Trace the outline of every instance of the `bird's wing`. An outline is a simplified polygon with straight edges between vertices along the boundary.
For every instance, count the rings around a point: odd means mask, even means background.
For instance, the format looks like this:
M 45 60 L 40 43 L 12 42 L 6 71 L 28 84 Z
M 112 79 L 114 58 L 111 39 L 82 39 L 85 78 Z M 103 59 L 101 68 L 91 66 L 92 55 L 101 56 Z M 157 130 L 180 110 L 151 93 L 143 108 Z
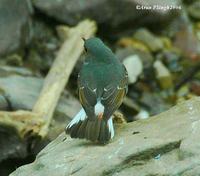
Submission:
M 97 101 L 97 97 L 96 92 L 97 88 L 96 88 L 95 84 L 92 83 L 95 82 L 91 79 L 89 82 L 87 79 L 85 80 L 82 79 L 80 75 L 78 77 L 78 92 L 80 101 L 83 107 L 86 112 L 86 113 L 90 119 L 91 119 L 95 117 L 94 108 L 95 105 Z
M 119 84 L 111 84 L 104 88 L 104 92 L 101 101 L 102 99 L 102 103 L 105 107 L 104 116 L 106 118 L 110 118 L 110 117 L 114 112 L 120 106 L 122 102 L 124 97 L 126 94 L 128 90 L 128 75 L 126 70 L 124 66 L 124 75 L 122 79 L 117 83 Z

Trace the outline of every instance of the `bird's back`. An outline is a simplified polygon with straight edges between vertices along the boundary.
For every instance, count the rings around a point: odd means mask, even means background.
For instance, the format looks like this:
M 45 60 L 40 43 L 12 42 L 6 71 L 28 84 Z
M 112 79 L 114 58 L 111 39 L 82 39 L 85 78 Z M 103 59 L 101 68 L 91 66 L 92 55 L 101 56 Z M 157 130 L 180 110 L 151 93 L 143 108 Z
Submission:
M 85 41 L 84 44 L 87 53 L 85 61 L 83 65 L 79 74 L 78 81 L 78 86 L 79 98 L 83 108 L 73 119 L 66 128 L 66 133 L 70 134 L 71 137 L 76 138 L 85 138 L 94 141 L 98 141 L 102 143 L 108 142 L 114 135 L 114 131 L 112 119 L 112 115 L 115 111 L 121 104 L 124 96 L 126 95 L 127 89 L 127 75 L 125 67 L 122 65 L 112 52 L 100 39 L 96 38 L 92 38 Z
M 102 94 L 105 87 L 109 87 L 109 85 L 118 84 L 121 79 L 123 79 L 123 72 L 121 72 L 122 66 L 122 65 L 113 64 L 97 63 L 99 64 L 93 63 L 87 63 L 89 64 L 84 64 L 80 72 L 81 77 L 80 78 L 81 83 L 82 81 L 82 85 L 86 85 L 91 89 L 93 90 L 97 88 L 97 94 L 99 98 Z

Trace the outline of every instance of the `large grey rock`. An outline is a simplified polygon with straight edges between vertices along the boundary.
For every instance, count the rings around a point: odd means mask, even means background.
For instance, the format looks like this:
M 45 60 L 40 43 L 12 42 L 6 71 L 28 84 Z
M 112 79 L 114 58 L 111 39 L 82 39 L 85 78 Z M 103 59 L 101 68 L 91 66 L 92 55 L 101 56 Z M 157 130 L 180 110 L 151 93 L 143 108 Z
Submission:
M 31 76 L 10 75 L 6 77 L 0 77 L 0 110 L 11 110 L 13 111 L 18 110 L 27 110 L 31 111 L 33 107 L 39 96 L 43 83 L 43 79 Z M 47 138 L 39 143 L 37 147 L 34 149 L 36 153 L 50 141 L 56 138 L 64 129 L 66 125 L 71 119 L 80 109 L 80 105 L 77 99 L 73 97 L 70 93 L 66 91 L 60 99 L 55 111 L 53 120 L 52 120 Z M 0 151 L 4 154 L 0 156 L 0 162 L 5 159 L 16 158 L 23 158 L 28 156 L 31 151 L 27 151 L 29 146 L 28 142 L 26 140 L 22 140 L 14 129 L 10 127 L 0 126 Z
M 4 93 L 10 103 L 12 110 L 17 110 L 21 109 L 26 110 L 32 110 L 33 107 L 35 103 L 36 102 L 43 84 L 43 80 L 44 79 L 30 76 L 28 76 L 11 75 L 9 76 L 0 78 L 0 88 Z M 61 113 L 66 117 L 71 118 L 77 113 L 80 108 L 80 105 L 76 99 L 67 92 L 66 92 L 64 97 L 62 97 L 56 109 L 57 111 L 54 113 Z
M 153 9 L 153 5 L 159 5 L 163 6 L 168 5 L 173 5 L 175 6 L 181 2 L 179 0 L 174 1 L 172 0 L 167 1 L 163 0 L 131 0 L 133 1 L 127 0 L 100 0 L 102 1 L 96 0 L 89 0 L 85 1 L 79 0 L 61 0 L 57 1 L 53 0 L 32 0 L 35 7 L 46 13 L 48 15 L 68 24 L 73 25 L 85 18 L 91 18 L 95 20 L 98 24 L 102 24 L 112 28 L 127 28 L 127 26 L 131 26 L 131 27 L 135 26 L 139 24 L 153 24 L 158 23 L 162 24 L 170 19 L 180 12 L 180 10 L 163 10 Z M 137 5 L 141 6 L 145 5 L 152 6 L 152 10 L 137 10 L 136 7 Z
M 76 176 L 113 175 L 128 176 L 126 175 L 142 176 L 157 175 L 184 176 L 188 175 L 193 176 L 199 175 L 200 171 L 200 148 L 199 144 L 200 132 L 200 96 L 191 100 L 183 102 L 170 109 L 170 110 L 148 119 L 136 121 L 122 126 L 119 126 L 113 141 L 104 146 L 95 144 L 82 140 L 72 139 L 64 134 L 62 134 L 41 151 L 37 156 L 35 161 L 33 163 L 20 167 L 9 176 L 41 176 L 45 175 L 58 176 L 74 175 Z
M 16 132 L 13 128 L 7 127 L 3 126 L 5 127 L 0 126 L 0 147 L 1 153 L 0 158 L 0 162 L 6 159 L 11 158 L 23 158 L 28 154 L 27 147 L 27 141 L 20 139 Z
M 0 89 L 3 93 L 0 92 L 0 95 L 3 96 L 0 100 L 0 107 L 4 107 L 4 110 L 13 110 L 11 111 L 20 110 L 29 110 L 31 111 L 39 96 L 43 83 L 43 79 L 31 76 L 30 76 L 8 75 L 10 76 L 0 78 Z M 68 91 L 65 91 L 63 96 L 61 97 L 54 114 L 54 118 L 51 124 L 49 132 L 49 136 L 50 140 L 54 139 L 65 127 L 66 125 L 71 119 L 80 109 L 81 108 L 80 104 L 77 99 L 72 96 Z
M 29 0 L 0 0 L 0 56 L 14 51 L 25 45 L 29 41 L 30 37 L 30 4 Z

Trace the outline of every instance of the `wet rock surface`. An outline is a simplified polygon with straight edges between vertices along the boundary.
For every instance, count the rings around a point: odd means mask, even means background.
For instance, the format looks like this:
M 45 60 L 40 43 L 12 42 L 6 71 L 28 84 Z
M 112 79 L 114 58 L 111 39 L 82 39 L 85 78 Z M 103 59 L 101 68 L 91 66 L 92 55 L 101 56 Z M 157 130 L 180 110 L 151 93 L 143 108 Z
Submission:
M 23 0 L 19 2 L 18 0 L 1 0 L 0 3 L 0 56 L 5 55 L 16 50 L 24 47 L 29 42 L 31 37 L 30 31 L 31 19 L 30 21 L 31 9 L 31 5 L 29 0 Z
M 141 120 L 121 126 L 118 126 L 115 138 L 109 144 L 102 146 L 85 141 L 72 139 L 64 134 L 62 134 L 41 151 L 37 156 L 35 162 L 21 167 L 9 175 L 14 176 L 33 175 L 37 176 L 48 175 L 58 175 L 62 176 L 67 175 L 129 175 L 136 175 L 189 175 L 194 176 L 200 173 L 199 149 L 198 151 L 199 144 L 198 139 L 199 139 L 200 119 L 199 114 L 200 102 L 200 98 L 196 98 L 181 103 L 165 112 L 146 120 Z

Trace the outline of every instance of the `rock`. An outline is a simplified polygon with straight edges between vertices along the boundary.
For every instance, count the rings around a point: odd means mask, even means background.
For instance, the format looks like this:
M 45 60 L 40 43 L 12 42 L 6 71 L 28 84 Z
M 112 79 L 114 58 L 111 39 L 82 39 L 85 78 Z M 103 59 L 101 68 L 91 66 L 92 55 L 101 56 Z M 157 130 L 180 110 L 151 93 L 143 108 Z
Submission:
M 185 175 L 195 176 L 200 174 L 200 152 L 199 148 L 200 128 L 200 98 L 197 97 L 193 99 L 182 103 L 161 114 L 148 119 L 140 120 L 130 123 L 118 126 L 116 134 L 113 140 L 108 144 L 104 146 L 95 144 L 84 140 L 72 139 L 63 133 L 56 139 L 47 146 L 37 155 L 36 159 L 33 163 L 20 167 L 9 176 L 24 176 L 31 175 L 38 176 L 49 175 L 53 176 L 60 175 L 58 176 L 73 175 L 77 176 L 100 175 L 119 175 L 123 176 L 128 175 L 143 176 L 152 175 Z
M 135 119 L 139 120 L 140 119 L 146 119 L 150 117 L 148 116 L 150 116 L 148 111 L 141 109 L 139 113 L 136 115 Z
M 173 45 L 173 41 L 176 34 L 178 32 L 183 29 L 189 27 L 187 26 L 191 26 L 191 22 L 189 17 L 188 16 L 187 12 L 184 7 L 181 11 L 180 15 L 176 17 L 171 21 L 169 25 L 168 24 L 162 32 L 163 35 L 168 37 L 170 38 L 172 42 L 172 47 Z
M 172 50 L 165 50 L 161 53 L 159 53 L 156 57 L 156 58 L 161 60 L 167 67 L 170 71 L 171 72 L 176 73 L 181 71 L 182 67 L 181 67 L 179 62 L 180 60 L 180 55 L 176 52 Z
M 0 149 L 2 153 L 2 155 L 0 157 L 0 162 L 6 159 L 11 158 L 23 158 L 28 154 L 27 147 L 27 143 L 21 139 L 20 138 L 14 130 L 14 129 L 8 127 L 2 126 L 0 126 Z
M 200 1 L 198 0 L 196 1 L 194 1 L 190 6 L 189 4 L 188 11 L 189 15 L 194 18 L 198 20 L 200 19 Z
M 142 42 L 153 52 L 159 51 L 159 50 L 163 49 L 164 46 L 162 40 L 157 37 L 149 31 L 146 29 L 140 29 L 135 32 L 133 37 L 138 40 Z
M 185 100 L 184 99 L 185 96 L 186 98 L 189 93 L 189 89 L 188 85 L 183 85 L 185 86 L 181 86 L 180 88 L 176 93 L 177 98 Z
M 166 36 L 162 36 L 158 38 L 162 41 L 164 48 L 165 49 L 171 49 L 172 47 L 172 43 L 171 39 Z
M 191 24 L 187 24 L 189 25 L 185 26 L 178 31 L 175 35 L 173 45 L 178 48 L 183 56 L 193 61 L 197 61 L 199 60 L 200 52 L 200 43 L 195 33 L 194 32 L 192 27 Z
M 150 116 L 151 115 L 156 115 L 160 113 L 169 109 L 172 105 L 166 102 L 161 96 L 162 95 L 155 92 L 154 93 L 148 92 L 143 92 L 143 94 L 141 98 L 140 99 L 140 103 L 145 107 L 142 107 L 149 111 Z
M 144 51 L 139 50 L 131 47 L 127 47 L 122 49 L 122 48 L 117 50 L 116 53 L 117 56 L 120 60 L 122 63 L 124 60 L 124 59 L 132 55 L 137 55 L 139 57 L 142 62 L 143 70 L 144 74 L 148 73 L 148 77 L 149 75 L 149 71 L 153 66 L 153 60 L 154 60 L 152 55 L 151 54 L 151 53 Z
M 38 97 L 43 84 L 43 80 L 44 79 L 35 77 L 27 76 L 26 77 L 15 75 L 10 75 L 12 76 L 4 77 L 0 78 L 0 89 L 4 91 L 4 94 L 7 98 L 13 111 L 21 109 L 26 110 L 32 110 L 33 106 L 35 103 Z M 67 121 L 69 121 L 80 109 L 80 105 L 78 101 L 72 96 L 67 92 L 64 97 L 61 98 L 55 113 L 62 114 Z
M 156 72 L 156 76 L 159 82 L 162 89 L 167 89 L 172 87 L 173 86 L 172 77 L 171 73 L 170 72 L 166 66 L 165 68 L 165 66 L 161 61 L 157 60 L 156 62 L 155 60 L 154 67 Z
M 28 69 L 24 67 L 7 66 L 6 66 L 0 66 L 0 77 L 3 77 L 15 74 L 17 75 L 26 76 L 33 76 L 33 73 Z
M 0 78 L 0 87 L 3 91 L 4 89 L 4 93 L 7 97 L 11 105 L 13 111 L 14 110 L 22 109 L 27 110 L 31 110 L 39 94 L 39 92 L 42 86 L 43 80 L 39 78 L 33 77 L 25 77 L 14 75 L 13 76 L 5 77 Z
M 25 62 L 24 66 L 25 65 L 32 69 L 32 70 L 37 72 L 40 71 L 43 73 L 47 73 L 53 62 L 56 57 L 57 52 L 60 46 L 61 46 L 61 42 L 59 41 L 54 29 L 49 25 L 40 19 L 36 18 L 34 18 L 32 30 L 33 35 L 32 40 L 32 42 L 30 43 Z
M 18 49 L 25 46 L 30 40 L 31 37 L 30 32 L 30 27 L 31 23 L 30 18 L 30 4 L 29 0 L 21 0 L 19 4 L 19 0 L 0 0 L 0 51 L 0 56 L 5 55 Z
M 172 5 L 176 6 L 181 4 L 179 0 L 176 1 L 170 0 L 166 2 L 165 0 L 152 0 L 148 1 L 132 0 L 133 1 L 125 0 L 121 1 L 119 0 L 113 1 L 107 0 L 103 0 L 99 1 L 99 0 L 88 1 L 76 0 L 72 1 L 68 0 L 61 0 L 57 1 L 51 0 L 34 0 L 33 2 L 34 6 L 51 17 L 68 24 L 73 25 L 77 24 L 80 21 L 86 18 L 90 18 L 95 20 L 98 24 L 103 26 L 107 25 L 107 31 L 110 28 L 119 31 L 119 27 L 122 28 L 127 29 L 127 27 L 136 27 L 137 25 L 148 24 L 156 24 L 154 23 L 162 24 L 169 21 L 178 14 L 180 10 L 164 10 L 166 11 L 158 10 L 137 10 L 135 6 L 142 6 L 146 5 L 151 6 L 158 5 L 163 6 L 168 5 Z
M 7 101 L 6 98 L 2 95 L 0 95 L 0 110 L 4 110 L 8 109 L 8 105 L 9 106 Z
M 143 69 L 142 61 L 141 60 L 139 56 L 137 55 L 131 55 L 124 59 L 123 63 L 126 68 L 126 69 L 128 73 L 128 80 L 129 84 L 132 84 L 136 82 L 138 78 L 138 76 L 142 73 Z
M 190 86 L 191 91 L 198 96 L 200 96 L 200 81 L 198 80 L 194 81 L 193 80 Z
M 121 38 L 120 39 L 117 43 L 120 47 L 127 48 L 133 48 L 137 50 L 149 53 L 150 51 L 149 49 L 144 43 L 133 38 L 125 37 Z
M 0 96 L 6 97 L 7 102 L 5 99 L 0 99 L 0 103 L 2 107 L 3 105 L 6 111 L 8 109 L 13 111 L 18 110 L 32 110 L 33 107 L 39 95 L 43 83 L 43 79 L 29 76 L 23 77 L 24 76 L 13 75 L 9 75 L 11 76 L 0 78 L 0 89 L 3 90 L 3 94 Z M 65 127 L 66 125 L 71 119 L 80 109 L 81 107 L 79 103 L 70 93 L 66 91 L 62 97 L 60 99 L 55 111 L 53 120 L 52 120 L 49 132 L 48 137 L 49 140 L 53 140 Z
M 60 99 L 55 111 L 54 116 L 52 120 L 49 128 L 49 132 L 46 138 L 39 141 L 35 140 L 30 144 L 30 140 L 27 138 L 24 139 L 20 138 L 18 133 L 12 128 L 8 126 L 0 125 L 0 150 L 3 154 L 0 157 L 0 162 L 4 161 L 6 162 L 14 158 L 18 160 L 23 159 L 25 160 L 20 162 L 24 162 L 27 161 L 23 158 L 27 158 L 30 162 L 30 155 L 32 156 L 36 155 L 39 151 L 51 141 L 57 137 L 64 129 L 66 125 L 71 119 L 81 108 L 79 102 L 67 91 L 65 91 Z M 32 76 L 28 76 L 12 75 L 14 74 L 4 77 L 0 77 L 0 110 L 8 111 L 23 110 L 27 110 L 31 111 L 40 93 L 43 83 L 43 78 L 37 78 Z M 14 168 L 19 164 L 13 163 L 10 169 Z M 0 173 L 2 170 L 0 167 Z M 0 118 L 2 118 L 1 114 Z
M 133 121 L 135 115 L 138 114 L 139 110 L 140 112 L 140 107 L 132 100 L 134 99 L 132 99 L 127 96 L 126 96 L 123 101 L 123 103 L 120 107 L 121 110 L 125 113 L 125 117 L 128 122 Z

